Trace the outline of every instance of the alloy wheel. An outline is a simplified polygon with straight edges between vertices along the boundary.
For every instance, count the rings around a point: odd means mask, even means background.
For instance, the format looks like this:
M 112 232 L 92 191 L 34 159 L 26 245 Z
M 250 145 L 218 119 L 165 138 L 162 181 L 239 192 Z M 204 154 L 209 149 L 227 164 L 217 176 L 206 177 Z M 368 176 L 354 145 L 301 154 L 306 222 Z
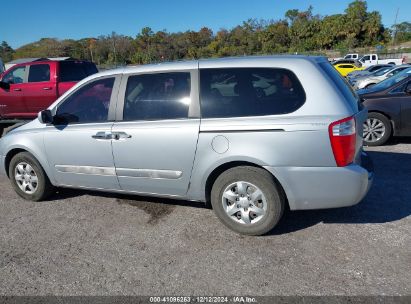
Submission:
M 370 142 L 376 142 L 382 139 L 385 134 L 386 130 L 386 128 L 384 124 L 380 119 L 374 118 L 369 118 L 364 122 L 363 129 L 363 137 L 365 141 Z

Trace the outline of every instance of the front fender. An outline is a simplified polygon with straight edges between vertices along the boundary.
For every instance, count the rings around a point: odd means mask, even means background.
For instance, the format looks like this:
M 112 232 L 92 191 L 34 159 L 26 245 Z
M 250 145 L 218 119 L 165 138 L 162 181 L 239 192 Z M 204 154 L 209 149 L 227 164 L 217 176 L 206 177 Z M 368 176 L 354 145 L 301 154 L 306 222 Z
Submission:
M 32 132 L 28 133 L 22 132 L 11 134 L 1 139 L 1 145 L 0 151 L 3 156 L 2 159 L 2 166 L 8 173 L 8 168 L 6 168 L 6 160 L 8 156 L 16 150 L 22 150 L 26 151 L 34 156 L 40 164 L 49 178 L 51 183 L 55 186 L 55 180 L 44 152 L 44 136 L 42 132 Z

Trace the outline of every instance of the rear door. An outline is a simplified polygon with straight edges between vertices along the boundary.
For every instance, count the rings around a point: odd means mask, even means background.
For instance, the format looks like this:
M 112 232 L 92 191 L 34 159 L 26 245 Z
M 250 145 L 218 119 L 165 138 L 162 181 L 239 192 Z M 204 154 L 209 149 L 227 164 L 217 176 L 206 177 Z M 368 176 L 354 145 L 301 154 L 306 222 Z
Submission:
M 196 149 L 200 126 L 198 92 L 198 69 L 193 63 L 193 69 L 180 71 L 123 76 L 121 92 L 119 96 L 119 104 L 117 116 L 121 121 L 117 121 L 114 125 L 112 131 L 114 137 L 113 144 L 113 153 L 117 174 L 121 189 L 139 193 L 178 196 L 184 196 L 188 190 Z
M 26 65 L 20 65 L 14 67 L 3 76 L 2 81 L 10 84 L 10 88 L 6 90 L 1 88 L 0 89 L 0 116 L 7 118 L 20 118 L 25 116 L 27 112 L 26 105 L 24 101 L 24 96 L 26 92 L 27 72 L 28 70 Z
M 51 75 L 55 75 L 55 64 L 45 63 L 41 63 L 37 64 L 31 64 L 28 68 L 28 83 L 27 81 L 24 97 L 25 105 L 26 103 L 27 112 L 31 114 L 34 118 L 37 114 L 37 113 L 49 107 L 57 98 L 57 91 L 55 79 L 51 79 Z

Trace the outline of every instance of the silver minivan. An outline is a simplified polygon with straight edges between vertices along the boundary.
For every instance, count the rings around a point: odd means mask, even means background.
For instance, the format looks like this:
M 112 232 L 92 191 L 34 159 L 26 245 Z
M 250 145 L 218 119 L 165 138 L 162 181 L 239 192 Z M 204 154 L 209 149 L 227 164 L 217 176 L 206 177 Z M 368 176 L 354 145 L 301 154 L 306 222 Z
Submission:
M 47 110 L 41 112 L 36 120 L 10 132 L 0 140 L 0 172 L 8 176 L 15 191 L 25 199 L 37 201 L 43 200 L 53 193 L 54 187 L 68 187 L 210 202 L 215 212 L 224 224 L 238 233 L 256 235 L 267 233 L 279 222 L 287 205 L 292 210 L 331 208 L 349 206 L 359 203 L 369 190 L 373 175 L 367 155 L 362 151 L 362 127 L 368 113 L 358 101 L 358 97 L 333 67 L 322 57 L 292 56 L 271 56 L 218 59 L 146 65 L 113 70 L 93 75 L 80 82 L 62 96 Z

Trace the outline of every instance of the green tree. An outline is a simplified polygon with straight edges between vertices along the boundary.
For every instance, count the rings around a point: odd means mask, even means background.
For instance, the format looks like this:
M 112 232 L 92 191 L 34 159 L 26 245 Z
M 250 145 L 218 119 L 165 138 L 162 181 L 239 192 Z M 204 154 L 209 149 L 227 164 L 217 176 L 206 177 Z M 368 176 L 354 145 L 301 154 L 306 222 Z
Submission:
M 6 41 L 2 41 L 1 45 L 0 46 L 0 58 L 5 62 L 11 61 L 13 58 L 14 50 L 10 47 Z
M 280 20 L 282 21 L 275 22 L 268 25 L 265 29 L 260 32 L 259 38 L 261 43 L 262 53 L 267 54 L 280 53 L 284 53 L 288 51 L 290 43 L 290 38 L 289 33 L 288 24 L 286 20 Z
M 395 25 L 392 28 L 392 30 L 394 37 L 395 42 L 401 43 L 402 42 L 410 41 L 411 39 L 411 23 L 409 22 L 402 22 L 402 23 Z
M 319 47 L 318 40 L 317 36 L 320 31 L 321 27 L 321 20 L 319 16 L 312 13 L 313 8 L 311 5 L 306 11 L 302 11 L 290 10 L 286 12 L 286 17 L 290 20 L 291 24 L 289 28 L 290 44 L 290 50 L 294 52 L 302 52 L 316 49 Z
M 349 47 L 352 48 L 361 45 L 362 33 L 363 23 L 365 22 L 367 15 L 367 5 L 365 1 L 359 0 L 355 0 L 354 2 L 350 3 L 348 7 L 345 11 L 346 15 L 346 21 L 347 35 L 346 40 Z

